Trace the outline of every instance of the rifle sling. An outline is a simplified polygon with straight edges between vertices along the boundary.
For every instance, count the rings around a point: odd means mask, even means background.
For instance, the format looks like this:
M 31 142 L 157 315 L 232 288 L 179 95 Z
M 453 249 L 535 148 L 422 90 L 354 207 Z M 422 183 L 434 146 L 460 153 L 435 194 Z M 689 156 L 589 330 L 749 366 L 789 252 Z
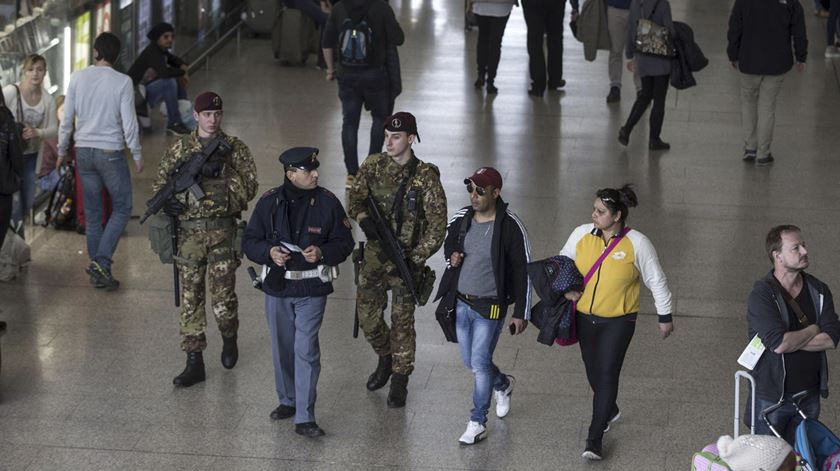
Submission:
M 401 208 L 407 185 L 413 178 L 415 176 L 419 161 L 416 157 L 412 156 L 412 158 L 408 165 L 409 172 L 406 178 L 401 182 L 395 195 L 392 207 L 392 216 L 396 225 L 395 236 L 398 240 L 401 233 L 402 222 L 402 215 Z

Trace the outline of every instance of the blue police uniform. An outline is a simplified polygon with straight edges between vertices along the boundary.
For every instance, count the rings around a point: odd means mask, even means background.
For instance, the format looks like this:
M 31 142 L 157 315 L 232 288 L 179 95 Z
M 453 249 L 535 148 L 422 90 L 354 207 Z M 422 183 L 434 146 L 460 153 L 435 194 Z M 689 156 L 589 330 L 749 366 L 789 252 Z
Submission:
M 320 371 L 320 353 L 318 335 L 326 304 L 326 296 L 333 291 L 332 282 L 310 275 L 319 265 L 336 266 L 345 260 L 353 250 L 354 242 L 349 221 L 341 203 L 333 193 L 320 187 L 309 190 L 301 190 L 290 183 L 265 192 L 257 203 L 244 234 L 242 245 L 244 253 L 253 262 L 270 267 L 269 275 L 263 281 L 262 289 L 266 295 L 265 309 L 271 338 L 276 387 L 281 406 L 294 407 L 295 424 L 314 423 L 314 408 L 317 381 Z M 269 255 L 270 249 L 283 242 L 293 244 L 305 250 L 310 244 L 319 247 L 323 258 L 315 263 L 308 263 L 300 252 L 293 252 L 283 268 L 275 265 Z M 304 279 L 289 278 L 290 274 L 305 275 Z M 307 171 L 317 167 L 317 161 L 313 167 L 298 166 Z M 289 168 L 289 162 L 281 157 L 281 161 Z

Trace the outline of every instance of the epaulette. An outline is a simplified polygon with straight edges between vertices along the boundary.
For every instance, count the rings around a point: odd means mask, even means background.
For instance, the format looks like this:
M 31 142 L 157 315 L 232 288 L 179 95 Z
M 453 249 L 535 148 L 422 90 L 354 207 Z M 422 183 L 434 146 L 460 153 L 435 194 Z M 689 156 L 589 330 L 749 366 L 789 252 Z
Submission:
M 260 199 L 270 196 L 276 193 L 280 190 L 281 187 L 275 187 L 271 189 L 270 189 L 261 195 Z
M 327 189 L 322 187 L 319 187 L 324 194 L 334 199 L 337 199 L 336 195 L 334 193 Z

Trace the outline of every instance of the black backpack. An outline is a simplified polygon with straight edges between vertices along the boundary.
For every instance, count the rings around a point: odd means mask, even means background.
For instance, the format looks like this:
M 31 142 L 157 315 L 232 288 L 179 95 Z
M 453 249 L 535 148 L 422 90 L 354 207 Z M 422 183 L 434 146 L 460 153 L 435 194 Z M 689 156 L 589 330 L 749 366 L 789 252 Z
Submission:
M 372 67 L 373 55 L 373 32 L 367 20 L 367 10 L 364 10 L 360 17 L 357 12 L 351 11 L 341 24 L 341 28 L 339 32 L 339 62 L 343 67 L 354 68 Z
M 54 189 L 50 197 L 46 211 L 46 225 L 53 225 L 56 229 L 71 230 L 76 228 L 76 218 L 75 171 L 76 171 L 73 160 L 64 165 L 64 171 Z

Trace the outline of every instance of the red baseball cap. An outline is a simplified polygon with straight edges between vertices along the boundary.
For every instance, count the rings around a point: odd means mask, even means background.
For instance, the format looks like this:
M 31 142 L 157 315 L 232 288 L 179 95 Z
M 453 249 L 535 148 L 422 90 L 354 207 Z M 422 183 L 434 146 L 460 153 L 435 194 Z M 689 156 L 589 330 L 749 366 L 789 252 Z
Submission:
M 495 168 L 489 167 L 482 167 L 477 169 L 472 176 L 464 180 L 464 184 L 469 184 L 471 181 L 477 185 L 483 188 L 491 186 L 497 189 L 501 189 L 503 184 L 501 175 Z

